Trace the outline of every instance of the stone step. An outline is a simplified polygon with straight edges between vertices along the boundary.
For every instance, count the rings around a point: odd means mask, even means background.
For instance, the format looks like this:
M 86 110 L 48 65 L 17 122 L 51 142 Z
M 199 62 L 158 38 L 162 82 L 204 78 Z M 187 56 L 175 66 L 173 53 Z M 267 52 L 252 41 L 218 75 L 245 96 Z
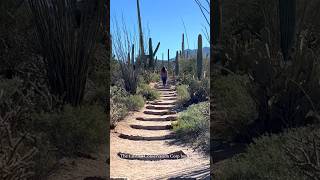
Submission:
M 171 109 L 174 107 L 172 106 L 146 106 L 146 109 L 162 110 L 166 110 Z
M 161 100 L 177 100 L 177 98 L 175 97 L 163 97 L 165 98 L 161 98 Z
M 167 117 L 163 117 L 149 118 L 137 117 L 136 120 L 145 121 L 173 121 L 177 120 L 177 116 L 169 116 Z
M 135 129 L 151 130 L 167 130 L 172 129 L 172 125 L 158 126 L 152 126 L 136 125 L 131 125 L 129 126 Z
M 150 102 L 151 105 L 174 105 L 177 103 L 173 102 Z
M 150 136 L 148 137 L 136 135 L 130 135 L 122 134 L 122 133 L 117 137 L 124 139 L 126 139 L 136 141 L 153 141 L 166 140 L 173 139 L 175 136 L 175 134 L 173 133 L 167 135 L 159 136 Z
M 177 95 L 176 94 L 172 94 L 170 95 L 162 95 L 159 97 L 170 98 L 177 97 Z
M 168 160 L 175 160 L 180 159 L 188 157 L 187 156 L 182 150 L 174 152 L 167 154 L 149 155 L 136 155 L 125 153 L 120 152 L 116 154 L 120 157 L 120 158 L 130 160 L 136 160 L 151 161 Z
M 163 116 L 164 115 L 168 115 L 177 114 L 177 112 L 175 111 L 145 111 L 142 113 L 152 115 L 159 115 Z

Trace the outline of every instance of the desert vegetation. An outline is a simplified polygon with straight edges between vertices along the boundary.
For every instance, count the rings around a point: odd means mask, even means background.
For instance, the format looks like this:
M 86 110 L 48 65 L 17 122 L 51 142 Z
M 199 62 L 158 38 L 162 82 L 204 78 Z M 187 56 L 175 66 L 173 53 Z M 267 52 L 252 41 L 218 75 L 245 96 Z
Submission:
M 222 2 L 217 0 L 212 2 L 213 36 L 211 43 L 213 60 L 210 65 L 211 69 L 211 106 L 213 115 L 210 121 L 212 132 L 211 137 L 214 178 L 219 179 L 319 179 L 317 164 L 319 142 L 317 142 L 319 117 L 319 94 L 320 90 L 319 81 L 319 23 L 315 20 L 319 15 L 319 1 L 306 1 L 302 0 L 288 1 L 283 0 L 275 1 L 226 1 Z M 247 147 L 234 157 L 230 155 L 224 158 L 220 152 L 235 152 L 241 144 Z
M 107 115 L 108 83 L 107 74 L 109 70 L 109 61 L 108 42 L 109 36 L 104 18 L 106 14 L 103 3 L 97 1 L 51 0 L 5 0 L 0 2 L 0 17 L 1 21 L 0 36 L 0 154 L 0 179 L 6 180 L 13 179 L 45 179 L 59 167 L 60 159 L 67 157 L 77 157 L 96 152 L 99 145 L 106 144 L 107 126 Z

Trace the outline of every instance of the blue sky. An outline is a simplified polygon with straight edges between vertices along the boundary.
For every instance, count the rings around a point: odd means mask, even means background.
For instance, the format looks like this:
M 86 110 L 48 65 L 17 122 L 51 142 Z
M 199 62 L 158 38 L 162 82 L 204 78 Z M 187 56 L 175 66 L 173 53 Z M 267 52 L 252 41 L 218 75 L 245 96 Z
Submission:
M 185 25 L 190 49 L 197 49 L 197 40 L 198 34 L 202 34 L 203 40 L 203 47 L 209 47 L 209 44 L 203 33 L 204 27 L 205 26 L 209 28 L 196 3 L 192 0 L 140 0 L 140 12 L 145 36 L 149 37 L 148 29 L 150 29 L 150 35 L 152 38 L 153 44 L 153 48 L 160 42 L 160 47 L 157 53 L 158 59 L 162 59 L 162 53 L 164 53 L 164 59 L 167 59 L 167 49 L 170 49 L 170 58 L 174 57 L 176 51 L 181 49 L 182 34 L 185 30 L 183 24 L 183 20 Z M 122 16 L 129 32 L 137 35 L 137 42 L 138 40 L 138 30 L 136 0 L 111 0 L 110 12 L 111 22 L 111 33 L 114 29 L 114 18 L 118 21 L 119 26 L 122 27 Z M 188 49 L 187 39 L 185 34 L 185 49 Z M 144 44 L 149 43 L 145 41 Z

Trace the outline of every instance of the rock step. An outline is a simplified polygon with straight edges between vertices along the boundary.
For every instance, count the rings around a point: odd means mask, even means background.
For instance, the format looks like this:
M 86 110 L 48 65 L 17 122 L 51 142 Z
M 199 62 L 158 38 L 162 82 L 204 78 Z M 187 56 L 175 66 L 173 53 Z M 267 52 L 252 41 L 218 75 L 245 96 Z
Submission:
M 174 92 L 176 90 L 174 89 L 157 89 L 158 91 L 167 92 Z
M 169 117 L 164 117 L 150 118 L 137 117 L 136 120 L 145 121 L 173 121 L 177 120 L 177 116 L 167 116 Z
M 131 125 L 129 126 L 135 129 L 151 130 L 167 130 L 172 129 L 172 126 L 171 125 L 159 126 L 151 126 L 135 125 Z
M 120 133 L 119 138 L 131 140 L 138 141 L 150 141 L 165 140 L 173 139 L 176 136 L 172 133 L 167 135 L 161 136 L 157 136 L 147 137 L 139 136 L 131 135 L 121 134 Z
M 171 106 L 146 106 L 146 109 L 162 110 L 166 110 L 174 108 Z
M 173 102 L 152 102 L 149 104 L 154 105 L 174 105 L 177 103 Z
M 173 94 L 169 95 L 161 95 L 160 97 L 170 98 L 171 97 L 177 97 L 177 95 L 176 94 Z
M 182 150 L 167 154 L 149 155 L 136 155 L 125 153 L 120 152 L 116 154 L 120 157 L 120 158 L 130 160 L 136 160 L 151 161 L 168 160 L 175 160 L 180 159 L 188 157 L 187 156 Z
M 159 111 L 161 112 L 157 111 L 145 111 L 142 113 L 152 115 L 168 115 L 177 114 L 177 112 L 175 111 Z
M 160 98 L 163 100 L 177 100 L 177 98 L 176 97 L 170 98 L 166 97 L 164 98 Z

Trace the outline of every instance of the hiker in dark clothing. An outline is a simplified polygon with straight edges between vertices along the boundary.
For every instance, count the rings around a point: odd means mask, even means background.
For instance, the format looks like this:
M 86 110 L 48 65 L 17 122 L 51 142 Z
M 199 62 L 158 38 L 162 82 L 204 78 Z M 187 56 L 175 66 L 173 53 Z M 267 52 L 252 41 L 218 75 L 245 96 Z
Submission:
M 161 75 L 161 79 L 163 83 L 164 88 L 165 87 L 167 80 L 168 73 L 166 68 L 163 66 L 161 70 L 160 77 Z

